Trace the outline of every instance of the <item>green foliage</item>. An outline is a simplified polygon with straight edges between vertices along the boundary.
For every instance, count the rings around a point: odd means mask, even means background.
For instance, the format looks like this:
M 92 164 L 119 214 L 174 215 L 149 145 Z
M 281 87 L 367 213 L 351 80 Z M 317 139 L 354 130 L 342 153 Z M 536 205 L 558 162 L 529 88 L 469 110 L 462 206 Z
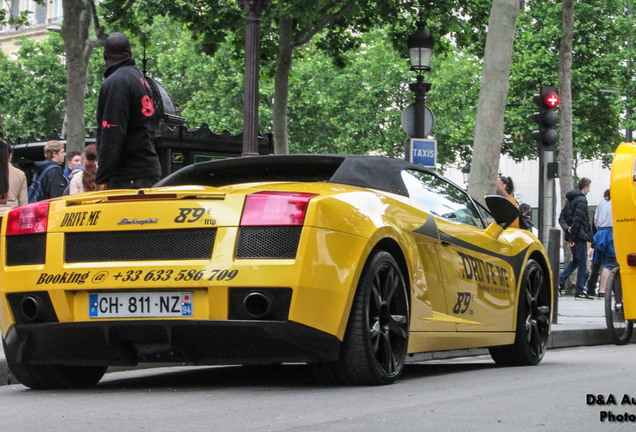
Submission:
M 626 111 L 623 99 L 618 95 L 600 91 L 604 89 L 627 89 L 625 40 L 627 40 L 626 30 L 631 28 L 623 11 L 624 1 L 608 0 L 601 2 L 575 2 L 575 19 L 572 78 L 574 148 L 581 158 L 589 159 L 604 158 L 609 164 L 611 154 L 623 138 L 620 129 L 625 126 L 620 114 Z M 537 144 L 532 137 L 532 131 L 538 128 L 531 115 L 538 109 L 531 99 L 542 84 L 558 86 L 558 72 L 562 11 L 561 2 L 556 0 L 526 0 L 526 9 L 519 14 L 512 64 L 509 90 L 505 116 L 505 140 L 501 151 L 517 160 L 537 157 Z M 469 54 L 479 52 L 471 46 L 446 55 L 435 55 L 437 62 L 432 65 L 433 85 L 426 101 L 436 114 L 435 136 L 438 142 L 440 162 L 457 160 L 458 164 L 471 160 L 473 132 L 481 74 L 479 57 Z
M 158 16 L 170 16 L 174 20 L 183 23 L 193 34 L 197 34 L 198 46 L 201 51 L 210 54 L 214 53 L 225 41 L 228 34 L 236 32 L 244 35 L 244 15 L 238 5 L 238 0 L 219 0 L 212 2 L 208 0 L 103 0 L 99 5 L 99 10 L 105 21 L 116 27 L 120 31 L 127 33 L 131 37 L 140 37 L 143 32 L 148 32 L 148 25 Z M 244 38 L 236 42 L 244 46 Z
M 16 138 L 20 136 L 25 137 L 33 132 L 36 136 L 48 135 L 55 131 L 61 133 L 65 114 L 66 78 L 64 47 L 61 35 L 52 34 L 41 42 L 24 39 L 14 58 L 9 58 L 0 51 L 0 112 L 2 116 L 2 127 L 5 136 Z M 89 82 L 86 97 L 87 129 L 95 128 L 96 105 L 99 87 L 103 78 L 103 59 L 94 55 L 90 63 Z
M 406 136 L 400 126 L 401 113 L 414 99 L 407 85 L 416 78 L 407 68 L 406 40 L 418 19 L 425 19 L 436 44 L 430 74 L 424 78 L 433 85 L 425 101 L 435 114 L 434 136 L 438 143 L 438 163 L 462 165 L 473 157 L 472 145 L 480 82 L 486 20 L 491 2 L 486 0 L 438 1 L 370 0 L 356 3 L 321 33 L 296 48 L 289 78 L 288 128 L 291 152 L 378 153 L 401 157 Z M 141 68 L 145 42 L 148 73 L 166 87 L 190 131 L 205 123 L 217 132 L 241 133 L 243 120 L 244 16 L 236 0 L 211 1 L 205 0 L 104 0 L 99 6 L 112 28 L 129 34 L 136 60 Z M 635 85 L 627 62 L 626 41 L 633 31 L 633 18 L 625 16 L 623 2 L 616 0 L 575 3 L 575 34 L 572 83 L 574 117 L 574 146 L 579 158 L 607 157 L 622 139 L 621 128 L 628 124 L 621 116 L 626 110 L 624 97 L 599 90 L 606 89 L 632 95 Z M 536 157 L 536 144 L 532 138 L 534 105 L 531 98 L 541 84 L 557 85 L 558 59 L 561 29 L 561 3 L 556 0 L 527 0 L 518 20 L 505 124 L 506 141 L 502 150 L 518 160 Z M 41 44 L 25 43 L 14 61 L 0 55 L 0 106 L 6 135 L 14 136 L 60 130 L 64 112 L 65 84 L 61 38 L 54 34 Z M 274 0 L 263 15 L 259 130 L 271 132 L 278 22 L 282 14 L 295 20 L 296 37 L 316 25 L 323 16 L 338 9 L 345 0 L 295 1 Z M 98 49 L 91 62 L 87 98 L 87 127 L 94 127 L 96 99 L 105 69 Z
M 575 19 L 573 51 L 572 80 L 574 148 L 583 158 L 594 159 L 612 153 L 621 141 L 621 134 L 619 129 L 621 108 L 620 99 L 614 95 L 601 92 L 602 89 L 614 89 L 621 86 L 621 77 L 624 73 L 624 54 L 621 49 L 624 44 L 624 21 L 621 17 L 624 1 L 606 0 L 602 2 L 574 2 Z M 558 70 L 562 9 L 560 0 L 527 0 L 527 9 L 519 14 L 506 113 L 506 141 L 502 150 L 518 160 L 537 155 L 537 144 L 532 138 L 532 132 L 537 126 L 531 115 L 537 108 L 531 100 L 542 84 L 558 86 Z
M 481 61 L 476 57 L 466 52 L 459 52 L 437 57 L 436 62 L 431 65 L 432 71 L 432 86 L 427 98 L 427 105 L 431 107 L 435 115 L 435 127 L 433 132 L 438 144 L 438 162 L 443 165 L 456 162 L 461 165 L 472 160 L 472 148 L 481 77 Z
M 343 70 L 335 66 L 328 55 L 317 47 L 321 44 L 322 37 L 318 37 L 315 44 L 303 49 L 304 62 L 297 62 L 290 77 L 289 131 L 291 152 L 376 153 L 398 157 L 403 156 L 405 135 L 400 126 L 401 113 L 412 95 L 406 88 L 409 73 L 406 60 L 393 50 L 386 30 L 380 28 L 362 35 L 360 48 L 346 53 L 345 60 L 349 66 Z
M 222 44 L 213 56 L 202 53 L 200 42 L 192 32 L 166 17 L 157 16 L 154 20 L 154 25 L 149 28 L 148 73 L 162 83 L 173 99 L 181 115 L 186 118 L 186 126 L 192 130 L 206 122 L 215 133 L 226 129 L 234 134 L 242 133 L 243 115 L 243 59 L 234 53 L 232 40 Z M 266 104 L 261 110 L 261 118 L 266 120 L 262 130 L 267 131 L 271 130 L 271 115 L 267 118 Z M 261 83 L 261 94 L 267 94 L 267 83 Z
M 16 60 L 10 60 L 3 53 L 0 57 L 0 112 L 3 118 L 3 129 L 6 136 L 26 136 L 30 131 L 38 134 L 49 133 L 54 130 L 61 131 L 65 108 L 64 103 L 66 91 L 66 75 L 63 63 L 61 39 L 47 38 L 47 42 L 39 43 L 24 39 L 18 52 Z

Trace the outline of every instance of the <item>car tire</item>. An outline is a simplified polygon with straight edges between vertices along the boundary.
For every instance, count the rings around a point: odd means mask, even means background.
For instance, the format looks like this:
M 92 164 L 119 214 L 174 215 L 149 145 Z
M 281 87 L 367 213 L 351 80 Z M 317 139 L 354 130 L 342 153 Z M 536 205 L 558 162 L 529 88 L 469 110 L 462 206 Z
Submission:
M 633 330 L 633 323 L 625 320 L 623 305 L 622 287 L 619 268 L 613 268 L 608 278 L 605 295 L 605 312 L 606 322 L 612 341 L 617 345 L 625 345 L 630 341 Z
M 403 372 L 407 349 L 409 329 L 409 298 L 405 281 L 399 265 L 390 253 L 378 250 L 367 262 L 362 272 L 353 303 L 338 363 L 317 366 L 323 379 L 329 382 L 337 382 L 341 384 L 364 385 L 382 385 L 394 383 Z
M 549 284 L 543 269 L 536 260 L 528 259 L 521 280 L 518 304 L 515 340 L 512 345 L 490 347 L 489 351 L 496 364 L 504 366 L 514 366 L 537 365 L 543 358 L 547 347 L 550 329 L 550 321 L 552 302 Z
M 14 377 L 22 384 L 32 389 L 54 389 L 77 388 L 85 388 L 94 386 L 102 378 L 106 371 L 107 366 L 78 366 L 56 365 L 36 365 L 22 364 L 15 361 L 15 353 L 9 350 L 3 339 L 3 346 L 9 368 Z

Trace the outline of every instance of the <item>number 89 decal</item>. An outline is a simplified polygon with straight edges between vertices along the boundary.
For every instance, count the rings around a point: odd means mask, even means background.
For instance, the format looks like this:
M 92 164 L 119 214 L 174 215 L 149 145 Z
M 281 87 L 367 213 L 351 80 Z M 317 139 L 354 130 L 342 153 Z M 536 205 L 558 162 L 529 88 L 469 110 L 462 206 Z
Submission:
M 201 208 L 179 208 L 179 214 L 175 217 L 174 222 L 180 224 L 184 223 L 189 224 L 194 223 L 201 220 L 204 225 L 216 225 L 216 220 L 211 217 L 208 210 Z
M 457 300 L 455 305 L 453 309 L 453 314 L 463 314 L 467 312 L 472 299 L 472 294 L 469 292 L 457 292 Z
M 205 208 L 180 208 L 180 213 L 174 220 L 175 223 L 192 223 L 198 221 L 205 213 Z

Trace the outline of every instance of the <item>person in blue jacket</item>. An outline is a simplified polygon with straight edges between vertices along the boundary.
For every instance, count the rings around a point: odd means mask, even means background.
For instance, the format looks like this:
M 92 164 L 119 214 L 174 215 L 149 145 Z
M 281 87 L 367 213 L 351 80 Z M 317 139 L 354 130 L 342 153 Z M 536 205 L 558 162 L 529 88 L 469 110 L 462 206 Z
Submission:
M 604 297 L 610 271 L 618 266 L 613 240 L 613 222 L 610 189 L 604 191 L 603 199 L 598 204 L 594 216 L 594 223 L 598 229 L 594 236 L 595 250 L 592 266 L 600 264 L 602 269 L 599 287 L 598 297 Z M 589 290 L 591 282 L 597 282 L 594 280 L 588 281 L 588 294 L 590 294 Z
M 46 199 L 58 197 L 63 195 L 68 183 L 64 175 L 62 167 L 66 157 L 65 147 L 62 142 L 55 140 L 51 140 L 46 143 L 44 149 L 45 159 L 36 163 L 36 171 L 41 185 L 42 195 L 41 199 Z

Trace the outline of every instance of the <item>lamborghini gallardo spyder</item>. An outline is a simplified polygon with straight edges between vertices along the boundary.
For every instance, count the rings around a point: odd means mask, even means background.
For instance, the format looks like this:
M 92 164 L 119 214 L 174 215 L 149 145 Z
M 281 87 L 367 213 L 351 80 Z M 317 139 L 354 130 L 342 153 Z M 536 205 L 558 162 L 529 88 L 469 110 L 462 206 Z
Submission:
M 531 232 L 508 227 L 518 215 L 517 207 L 496 194 L 479 201 L 435 172 L 403 160 L 368 156 L 326 155 L 272 155 L 219 160 L 194 164 L 169 175 L 152 188 L 137 190 L 109 190 L 61 197 L 16 208 L 3 216 L 1 236 L 0 299 L 0 328 L 8 364 L 16 378 L 30 388 L 88 387 L 100 381 L 108 366 L 158 362 L 229 365 L 304 363 L 319 376 L 338 383 L 373 385 L 393 383 L 416 354 L 487 346 L 497 365 L 535 365 L 543 359 L 549 335 L 552 310 L 551 271 L 544 248 Z

